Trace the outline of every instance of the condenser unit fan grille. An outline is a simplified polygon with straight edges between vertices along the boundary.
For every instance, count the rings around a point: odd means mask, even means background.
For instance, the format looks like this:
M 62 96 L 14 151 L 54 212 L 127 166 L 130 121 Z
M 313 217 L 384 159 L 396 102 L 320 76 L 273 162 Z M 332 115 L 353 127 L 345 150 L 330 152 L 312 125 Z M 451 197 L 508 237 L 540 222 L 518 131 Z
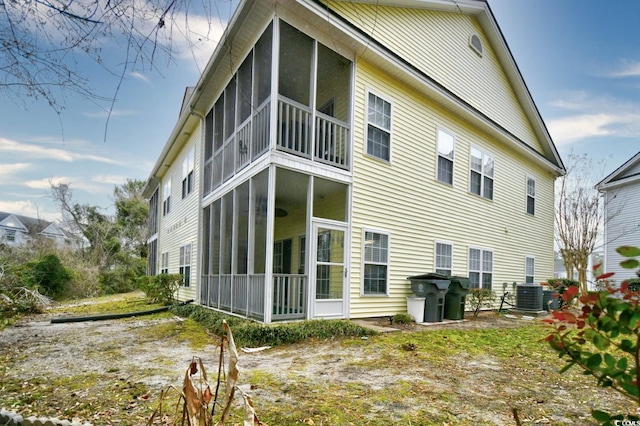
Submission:
M 533 285 L 521 284 L 516 286 L 516 308 L 520 310 L 533 311 L 540 311 L 543 307 L 543 287 L 539 285 Z

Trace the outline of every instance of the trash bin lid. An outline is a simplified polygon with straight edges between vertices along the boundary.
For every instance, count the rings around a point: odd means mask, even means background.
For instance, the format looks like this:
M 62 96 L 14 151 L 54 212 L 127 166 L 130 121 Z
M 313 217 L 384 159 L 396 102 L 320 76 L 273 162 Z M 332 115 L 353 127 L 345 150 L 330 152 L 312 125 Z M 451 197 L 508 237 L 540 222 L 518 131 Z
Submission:
M 464 289 L 470 289 L 471 287 L 471 283 L 469 278 L 467 277 L 455 276 L 451 276 L 447 278 L 452 282 L 450 283 L 457 283 Z
M 441 274 L 435 273 L 427 273 L 425 274 L 417 275 L 406 278 L 409 280 L 445 280 L 449 281 L 449 277 L 446 276 Z

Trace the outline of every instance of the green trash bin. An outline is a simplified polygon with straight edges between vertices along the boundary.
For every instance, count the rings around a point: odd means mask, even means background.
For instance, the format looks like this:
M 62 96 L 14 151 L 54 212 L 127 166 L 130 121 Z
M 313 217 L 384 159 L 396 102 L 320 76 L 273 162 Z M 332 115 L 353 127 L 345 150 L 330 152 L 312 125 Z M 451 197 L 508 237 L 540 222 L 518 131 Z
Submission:
M 407 278 L 411 283 L 412 291 L 419 297 L 425 297 L 424 318 L 424 322 L 442 322 L 444 317 L 444 301 L 450 282 L 447 276 L 434 273 L 412 276 Z
M 454 320 L 460 320 L 464 319 L 466 297 L 471 287 L 471 283 L 469 277 L 462 277 L 453 276 L 449 277 L 450 283 L 448 290 L 445 296 L 444 314 L 444 318 Z

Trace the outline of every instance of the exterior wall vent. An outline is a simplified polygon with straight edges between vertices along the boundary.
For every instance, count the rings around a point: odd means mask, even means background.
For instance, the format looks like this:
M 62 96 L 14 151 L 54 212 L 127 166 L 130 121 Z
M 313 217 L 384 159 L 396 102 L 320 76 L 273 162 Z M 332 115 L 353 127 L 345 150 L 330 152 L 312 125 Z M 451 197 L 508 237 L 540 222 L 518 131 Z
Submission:
M 482 42 L 480 38 L 477 34 L 473 34 L 470 36 L 469 43 L 470 47 L 480 56 L 484 55 L 483 54 L 483 49 Z

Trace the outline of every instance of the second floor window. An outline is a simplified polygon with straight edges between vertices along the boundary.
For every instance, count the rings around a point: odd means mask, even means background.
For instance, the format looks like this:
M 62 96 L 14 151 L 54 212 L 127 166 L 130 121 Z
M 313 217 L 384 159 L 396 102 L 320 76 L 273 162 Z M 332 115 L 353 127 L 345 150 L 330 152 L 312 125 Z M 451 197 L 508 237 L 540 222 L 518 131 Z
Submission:
M 191 193 L 193 189 L 194 161 L 194 149 L 192 148 L 187 155 L 183 161 L 182 176 L 182 198 L 184 199 L 187 195 Z
M 163 185 L 163 216 L 168 214 L 170 212 L 171 208 L 171 178 L 169 177 L 165 183 Z
M 368 99 L 367 134 L 367 144 L 366 153 L 386 161 L 390 161 L 390 153 L 391 115 L 391 104 L 383 99 L 369 92 Z
M 527 194 L 526 204 L 527 202 L 526 210 L 528 214 L 535 215 L 535 186 L 536 182 L 534 178 L 527 177 L 527 186 L 526 190 Z
M 470 192 L 493 201 L 494 175 L 495 161 L 493 156 L 474 148 L 471 148 L 470 169 Z
M 454 148 L 454 136 L 446 131 L 439 129 L 437 133 L 437 180 L 453 185 Z

